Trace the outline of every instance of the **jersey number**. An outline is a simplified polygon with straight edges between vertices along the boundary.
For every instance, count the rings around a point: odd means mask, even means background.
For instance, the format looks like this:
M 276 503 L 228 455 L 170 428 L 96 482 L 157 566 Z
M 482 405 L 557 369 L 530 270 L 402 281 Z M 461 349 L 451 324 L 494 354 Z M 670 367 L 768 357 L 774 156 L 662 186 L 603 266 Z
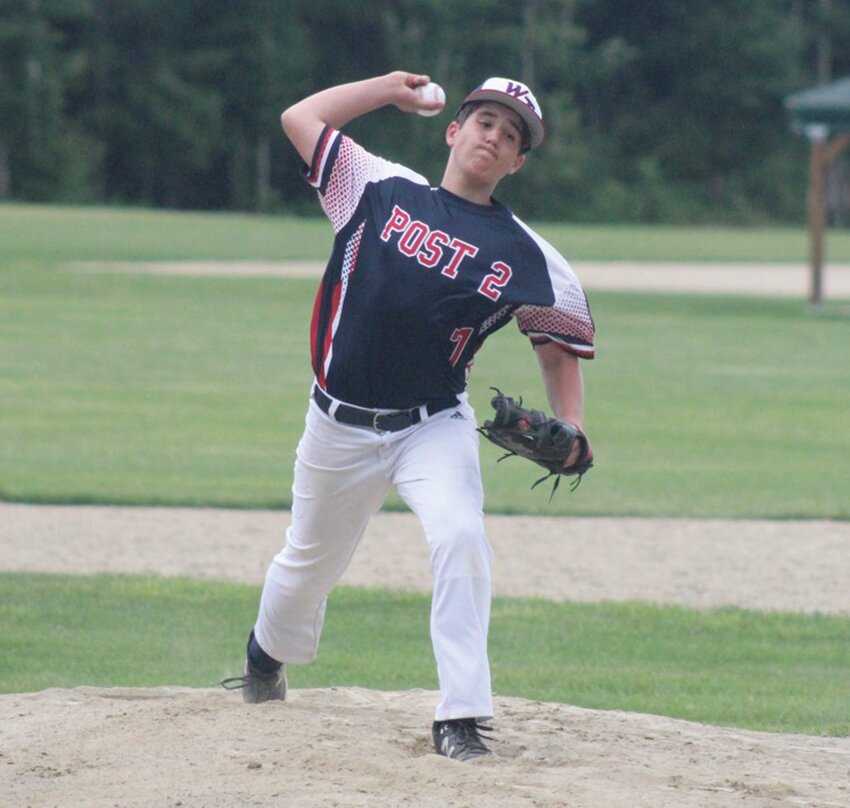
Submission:
M 492 273 L 484 277 L 477 291 L 493 301 L 497 301 L 501 295 L 503 289 L 511 279 L 512 275 L 512 270 L 510 266 L 500 261 L 496 261 L 491 265 Z
M 454 330 L 450 338 L 452 342 L 455 346 L 449 360 L 452 367 L 456 365 L 460 358 L 470 338 L 474 332 L 474 329 L 470 327 L 461 327 Z

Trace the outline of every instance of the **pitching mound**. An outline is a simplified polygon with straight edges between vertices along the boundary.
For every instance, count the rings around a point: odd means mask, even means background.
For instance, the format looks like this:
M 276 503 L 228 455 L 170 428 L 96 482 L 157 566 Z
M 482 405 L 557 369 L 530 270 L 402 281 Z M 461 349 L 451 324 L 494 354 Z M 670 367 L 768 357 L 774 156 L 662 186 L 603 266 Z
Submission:
M 288 702 L 245 706 L 236 694 L 217 690 L 76 688 L 0 697 L 3 745 L 0 754 L 0 790 L 5 805 L 119 806 L 399 806 L 403 805 L 502 806 L 642 806 L 658 808 L 729 806 L 846 806 L 850 800 L 847 773 L 850 762 L 850 741 L 727 730 L 639 714 L 596 711 L 499 697 L 494 757 L 461 764 L 433 754 L 425 718 L 433 709 L 437 694 L 423 691 L 389 692 L 343 689 L 293 691 Z

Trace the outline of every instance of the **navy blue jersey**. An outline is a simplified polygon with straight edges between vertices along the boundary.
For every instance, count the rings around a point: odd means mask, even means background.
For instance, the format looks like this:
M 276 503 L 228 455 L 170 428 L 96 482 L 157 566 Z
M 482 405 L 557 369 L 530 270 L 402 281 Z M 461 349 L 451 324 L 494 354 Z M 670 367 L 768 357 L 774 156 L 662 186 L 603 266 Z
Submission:
M 486 338 L 515 317 L 521 331 L 534 342 L 554 341 L 579 357 L 593 357 L 594 326 L 584 292 L 565 258 L 501 204 L 478 205 L 427 183 L 426 179 L 406 168 L 371 154 L 341 133 L 327 126 L 318 143 L 306 179 L 318 190 L 320 202 L 335 231 L 334 247 L 315 300 L 311 329 L 312 364 L 318 384 L 333 397 L 355 405 L 372 408 L 408 408 L 463 393 L 473 356 Z

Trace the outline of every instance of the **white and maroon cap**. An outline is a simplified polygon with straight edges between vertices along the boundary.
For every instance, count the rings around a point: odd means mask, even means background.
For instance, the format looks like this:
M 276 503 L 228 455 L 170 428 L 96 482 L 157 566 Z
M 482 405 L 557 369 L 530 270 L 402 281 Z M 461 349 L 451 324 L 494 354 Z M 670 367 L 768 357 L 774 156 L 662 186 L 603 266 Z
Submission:
M 536 98 L 528 87 L 521 82 L 499 77 L 490 77 L 466 97 L 461 105 L 460 110 L 470 102 L 483 101 L 491 101 L 505 105 L 517 113 L 527 125 L 530 135 L 530 148 L 535 148 L 543 142 L 545 135 L 545 129 L 541 110 Z

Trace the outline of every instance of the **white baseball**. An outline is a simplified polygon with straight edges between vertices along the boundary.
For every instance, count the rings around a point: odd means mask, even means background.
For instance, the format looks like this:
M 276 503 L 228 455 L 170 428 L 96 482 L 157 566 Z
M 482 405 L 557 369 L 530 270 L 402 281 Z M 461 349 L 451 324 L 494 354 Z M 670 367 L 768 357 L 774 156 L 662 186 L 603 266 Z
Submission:
M 414 89 L 422 102 L 439 102 L 441 106 L 436 109 L 421 109 L 417 110 L 418 114 L 427 117 L 433 116 L 439 114 L 442 110 L 446 101 L 445 93 L 442 87 L 432 81 L 426 85 L 420 85 Z

